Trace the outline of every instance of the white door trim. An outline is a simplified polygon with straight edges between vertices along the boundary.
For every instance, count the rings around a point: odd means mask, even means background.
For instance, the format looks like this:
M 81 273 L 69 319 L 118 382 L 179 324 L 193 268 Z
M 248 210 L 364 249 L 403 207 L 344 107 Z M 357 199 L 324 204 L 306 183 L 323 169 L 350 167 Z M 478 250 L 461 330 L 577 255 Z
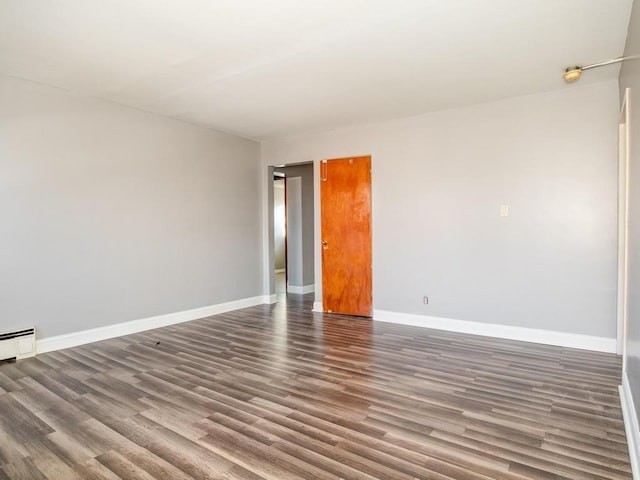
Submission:
M 629 117 L 629 89 L 626 88 L 620 112 L 619 123 L 618 183 L 618 287 L 617 310 L 617 333 L 616 352 L 623 356 L 623 370 L 625 370 L 624 362 L 627 331 L 628 263 L 628 213 L 629 191 Z

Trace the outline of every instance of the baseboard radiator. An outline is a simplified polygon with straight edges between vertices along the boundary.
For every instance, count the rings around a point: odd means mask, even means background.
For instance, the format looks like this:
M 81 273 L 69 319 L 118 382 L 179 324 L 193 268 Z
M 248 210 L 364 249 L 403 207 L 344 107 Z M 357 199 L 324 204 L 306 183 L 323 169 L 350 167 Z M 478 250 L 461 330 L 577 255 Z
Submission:
M 0 360 L 19 359 L 30 357 L 35 355 L 36 346 L 35 331 L 34 327 L 10 332 L 0 333 Z

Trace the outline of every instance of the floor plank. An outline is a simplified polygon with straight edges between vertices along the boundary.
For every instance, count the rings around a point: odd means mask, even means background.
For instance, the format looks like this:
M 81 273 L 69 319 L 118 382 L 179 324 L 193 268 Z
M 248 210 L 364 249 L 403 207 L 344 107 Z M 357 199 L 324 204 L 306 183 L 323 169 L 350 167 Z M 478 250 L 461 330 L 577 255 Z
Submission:
M 617 388 L 620 381 L 620 359 L 614 355 L 373 322 L 366 319 L 311 313 L 312 295 L 289 295 L 276 305 L 259 306 L 13 362 L 0 363 L 0 479 L 226 479 L 230 480 L 345 479 L 522 480 L 526 479 L 629 480 L 631 475 Z

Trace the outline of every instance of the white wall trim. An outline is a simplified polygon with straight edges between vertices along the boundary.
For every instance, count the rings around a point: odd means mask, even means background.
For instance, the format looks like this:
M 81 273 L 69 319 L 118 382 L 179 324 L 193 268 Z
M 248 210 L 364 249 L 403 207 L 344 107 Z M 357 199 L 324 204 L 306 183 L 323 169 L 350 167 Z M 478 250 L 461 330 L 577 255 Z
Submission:
M 66 334 L 38 339 L 36 343 L 36 350 L 37 354 L 68 348 L 107 339 L 198 319 L 231 311 L 266 303 L 265 300 L 271 298 L 267 296 L 257 296 L 214 305 L 145 318 Z
M 625 428 L 632 472 L 634 480 L 640 480 L 640 431 L 634 403 L 627 375 L 623 372 L 622 379 L 622 384 L 619 388 L 621 405 Z
M 591 336 L 571 333 L 494 324 L 437 317 L 378 310 L 374 310 L 374 320 L 378 321 L 458 332 L 486 336 L 560 346 L 612 353 L 616 353 L 616 339 L 612 338 Z
M 263 299 L 263 303 L 266 304 L 273 304 L 277 303 L 277 294 L 272 294 L 268 295 L 264 295 Z
M 630 124 L 629 87 L 625 91 L 619 117 L 618 178 L 618 271 L 617 326 L 617 353 L 626 358 L 624 351 L 626 345 L 628 306 L 628 270 L 629 204 L 629 187 L 630 179 L 629 174 L 630 140 Z
M 322 302 L 314 302 L 313 305 L 312 311 L 315 312 L 323 313 L 323 306 Z
M 314 283 L 309 285 L 299 286 L 288 285 L 287 288 L 287 293 L 298 294 L 305 294 L 312 293 L 315 291 L 315 287 Z

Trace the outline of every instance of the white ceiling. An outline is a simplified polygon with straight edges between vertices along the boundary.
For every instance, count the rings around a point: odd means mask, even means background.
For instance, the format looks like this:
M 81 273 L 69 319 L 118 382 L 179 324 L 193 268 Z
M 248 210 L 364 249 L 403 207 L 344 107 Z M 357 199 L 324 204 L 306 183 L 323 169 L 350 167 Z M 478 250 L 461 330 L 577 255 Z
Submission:
M 201 124 L 248 137 L 262 139 L 398 117 L 566 87 L 560 75 L 566 65 L 591 63 L 622 55 L 632 0 L 0 0 L 0 73 L 28 79 Z M 584 72 L 580 85 L 617 77 L 618 65 Z

